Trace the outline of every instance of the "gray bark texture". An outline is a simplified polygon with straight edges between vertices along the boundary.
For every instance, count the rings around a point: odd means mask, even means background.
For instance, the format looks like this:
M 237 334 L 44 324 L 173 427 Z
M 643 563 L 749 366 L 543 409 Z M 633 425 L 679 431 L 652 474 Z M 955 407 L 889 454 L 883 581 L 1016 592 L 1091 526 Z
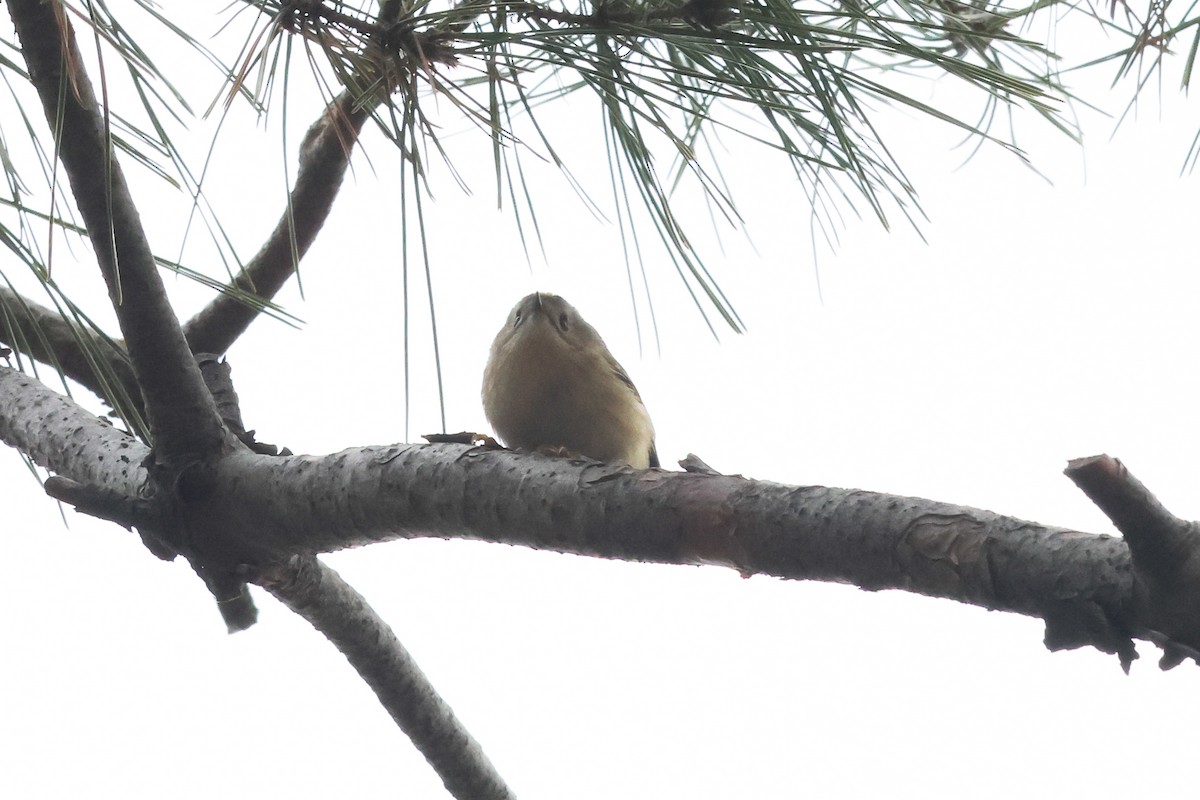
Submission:
M 1157 628 L 1139 614 L 1133 561 L 1124 539 L 1045 526 L 981 510 L 920 499 L 846 489 L 790 486 L 732 476 L 647 470 L 457 444 L 401 444 L 350 449 L 323 456 L 266 456 L 240 451 L 228 454 L 205 469 L 205 481 L 182 502 L 180 524 L 193 535 L 184 545 L 202 562 L 251 571 L 299 555 L 310 555 L 399 538 L 466 538 L 597 557 L 676 564 L 725 566 L 744 574 L 842 582 L 870 590 L 898 589 L 1041 618 L 1047 623 L 1046 645 L 1054 649 L 1092 645 L 1127 662 L 1135 656 L 1131 639 Z M 86 425 L 77 419 L 57 434 L 38 420 L 48 405 L 25 402 L 4 405 L 24 418 L 0 423 L 5 440 L 27 452 L 39 437 L 111 437 L 110 428 L 96 418 Z M 95 481 L 96 469 L 87 450 L 59 458 L 60 446 L 52 441 L 36 448 L 47 455 L 47 465 L 69 478 Z M 0 372 L 0 387 L 20 396 L 35 393 L 27 377 Z M 97 488 L 129 491 L 129 479 L 124 474 L 97 482 Z M 141 445 L 126 445 L 135 462 Z

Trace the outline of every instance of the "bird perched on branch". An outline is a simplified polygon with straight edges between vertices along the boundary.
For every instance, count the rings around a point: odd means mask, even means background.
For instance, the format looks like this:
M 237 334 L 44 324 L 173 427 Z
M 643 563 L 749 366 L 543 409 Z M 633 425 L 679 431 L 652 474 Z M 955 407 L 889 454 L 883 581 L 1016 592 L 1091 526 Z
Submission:
M 518 302 L 494 340 L 484 375 L 482 393 L 485 414 L 500 439 L 509 447 L 528 450 L 561 449 L 602 461 L 622 462 L 640 469 L 659 466 L 652 423 L 640 396 L 625 371 L 609 351 L 599 334 L 562 297 L 547 293 L 532 293 Z

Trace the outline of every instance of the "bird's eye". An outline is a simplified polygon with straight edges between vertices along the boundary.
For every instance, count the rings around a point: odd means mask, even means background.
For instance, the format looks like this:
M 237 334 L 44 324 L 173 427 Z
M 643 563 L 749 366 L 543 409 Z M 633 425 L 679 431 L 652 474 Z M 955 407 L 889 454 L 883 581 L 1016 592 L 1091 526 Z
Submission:
M 563 311 L 560 315 L 558 319 L 558 324 L 560 328 L 564 332 L 568 330 L 569 324 L 569 318 L 567 313 Z

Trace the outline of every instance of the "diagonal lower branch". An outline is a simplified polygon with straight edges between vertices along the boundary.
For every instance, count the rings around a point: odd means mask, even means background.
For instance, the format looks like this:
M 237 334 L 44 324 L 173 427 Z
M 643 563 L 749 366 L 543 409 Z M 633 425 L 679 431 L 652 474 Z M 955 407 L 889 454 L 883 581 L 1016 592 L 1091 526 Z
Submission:
M 349 91 L 343 91 L 310 128 L 301 147 L 300 168 L 286 208 L 272 233 L 260 250 L 232 282 L 232 288 L 243 294 L 253 294 L 265 300 L 273 298 L 295 271 L 297 263 L 307 252 L 327 218 L 341 185 L 355 144 L 372 107 L 365 100 L 357 101 Z M 223 354 L 259 315 L 259 311 L 236 298 L 235 293 L 221 293 L 185 325 L 185 334 L 193 352 Z
M 114 154 L 105 111 L 100 108 L 86 73 L 64 5 L 43 0 L 11 0 L 7 4 L 21 43 L 21 52 L 55 138 L 59 158 L 69 178 L 73 195 L 101 267 L 146 405 L 147 415 L 159 460 L 170 461 L 183 455 L 212 454 L 222 446 L 225 433 L 169 303 L 134 202 Z
M 440 696 L 389 627 L 353 588 L 344 582 L 336 572 L 313 557 L 298 556 L 263 572 L 258 582 L 292 610 L 305 618 L 337 647 L 376 694 L 386 710 L 438 773 L 450 793 L 461 800 L 508 800 L 514 796 L 476 742 Z

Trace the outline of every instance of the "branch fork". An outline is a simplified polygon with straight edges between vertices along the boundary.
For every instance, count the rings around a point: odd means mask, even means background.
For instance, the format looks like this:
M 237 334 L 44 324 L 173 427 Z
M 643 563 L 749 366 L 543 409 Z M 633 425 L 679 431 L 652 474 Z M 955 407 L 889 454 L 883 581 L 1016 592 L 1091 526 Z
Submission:
M 1106 454 L 1072 460 L 1064 472 L 1109 518 L 1124 537 L 1132 559 L 1134 583 L 1133 594 L 1135 617 L 1140 623 L 1135 635 L 1153 641 L 1164 649 L 1159 667 L 1170 669 L 1190 657 L 1200 665 L 1200 524 L 1176 517 L 1117 459 Z

